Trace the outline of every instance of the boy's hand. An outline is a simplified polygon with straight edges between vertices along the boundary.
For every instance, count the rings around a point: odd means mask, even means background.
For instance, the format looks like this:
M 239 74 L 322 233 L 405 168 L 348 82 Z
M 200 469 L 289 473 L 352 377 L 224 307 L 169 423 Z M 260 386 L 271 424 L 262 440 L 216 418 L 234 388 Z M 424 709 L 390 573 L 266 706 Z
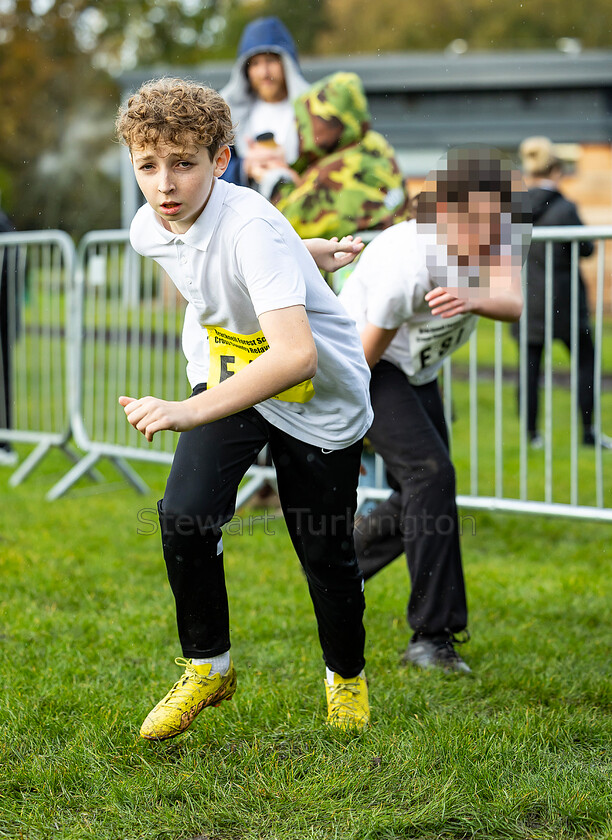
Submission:
M 460 289 L 437 287 L 426 294 L 425 299 L 428 303 L 433 315 L 439 315 L 443 318 L 450 318 L 454 315 L 472 313 L 495 320 L 507 322 L 517 321 L 521 315 L 523 302 L 520 279 L 518 274 L 509 281 L 506 267 L 504 268 L 496 279 L 483 288 Z
M 344 237 L 339 241 L 337 236 L 330 239 L 317 238 L 309 239 L 304 241 L 319 269 L 323 271 L 332 272 L 351 263 L 365 246 L 361 238 L 349 235 Z
M 460 298 L 441 287 L 437 287 L 425 294 L 425 299 L 428 303 L 430 307 L 432 315 L 439 315 L 443 318 L 449 318 L 459 314 L 464 314 L 472 311 L 473 307 L 471 302 L 464 298 Z
M 262 143 L 255 140 L 248 140 L 248 149 L 243 158 L 243 162 L 248 175 L 250 174 L 249 169 L 250 166 L 265 168 L 283 167 L 284 168 L 289 166 L 286 160 L 284 151 L 281 146 Z
M 139 399 L 121 395 L 118 402 L 123 406 L 127 418 L 131 425 L 145 436 L 150 443 L 155 433 L 162 430 L 169 430 L 177 432 L 186 431 L 196 427 L 199 423 L 195 413 L 189 410 L 193 405 L 189 405 L 189 400 L 172 402 L 163 400 L 149 396 Z
M 244 170 L 248 177 L 260 183 L 268 170 L 284 170 L 294 181 L 298 178 L 297 174 L 291 168 L 286 161 L 284 150 L 279 146 L 270 146 L 266 144 L 255 141 L 249 141 L 249 148 L 242 161 Z

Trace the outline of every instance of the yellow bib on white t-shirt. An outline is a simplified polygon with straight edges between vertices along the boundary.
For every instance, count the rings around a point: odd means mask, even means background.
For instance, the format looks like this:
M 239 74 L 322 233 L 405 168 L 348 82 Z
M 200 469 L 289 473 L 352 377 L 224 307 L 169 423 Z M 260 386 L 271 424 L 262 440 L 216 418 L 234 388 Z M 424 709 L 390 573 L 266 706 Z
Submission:
M 219 327 L 207 326 L 210 354 L 210 361 L 207 388 L 213 387 L 238 372 L 267 350 L 269 346 L 262 331 L 249 335 L 240 335 Z M 307 403 L 314 395 L 315 390 L 310 379 L 289 388 L 272 398 L 287 402 Z

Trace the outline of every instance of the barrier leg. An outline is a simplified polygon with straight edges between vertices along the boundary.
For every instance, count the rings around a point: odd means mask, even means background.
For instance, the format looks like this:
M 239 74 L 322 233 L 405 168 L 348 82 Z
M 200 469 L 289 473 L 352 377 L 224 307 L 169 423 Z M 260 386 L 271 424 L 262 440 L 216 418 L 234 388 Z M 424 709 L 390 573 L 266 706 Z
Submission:
M 146 494 L 151 491 L 148 486 L 137 473 L 124 459 L 120 458 L 111 457 L 111 460 L 119 471 L 134 488 L 141 494 Z
M 16 488 L 34 469 L 38 464 L 46 455 L 54 444 L 54 442 L 47 440 L 41 440 L 34 449 L 11 475 L 9 479 L 9 485 Z
M 77 463 L 80 459 L 80 454 L 69 447 L 67 442 L 59 442 L 55 439 L 46 439 L 39 442 L 34 449 L 11 475 L 9 479 L 10 486 L 16 487 L 25 480 L 44 458 L 53 447 L 60 448 L 73 463 Z M 103 481 L 103 476 L 96 470 L 90 469 L 86 472 L 92 480 L 98 482 Z
M 91 451 L 79 461 L 75 465 L 69 472 L 48 491 L 46 498 L 51 501 L 57 499 L 62 495 L 83 475 L 90 472 L 91 468 L 95 465 L 101 456 L 99 452 Z
M 60 447 L 65 453 L 68 458 L 75 464 L 79 462 L 81 458 L 81 454 L 77 451 L 68 446 L 68 444 L 65 444 Z M 93 481 L 99 483 L 104 480 L 104 476 L 97 470 L 91 468 L 86 473 Z
M 75 483 L 84 475 L 92 473 L 92 468 L 102 456 L 108 457 L 125 479 L 141 494 L 146 494 L 149 490 L 148 486 L 128 464 L 124 459 L 112 456 L 96 450 L 92 450 L 75 464 L 73 468 L 49 490 L 46 496 L 47 500 L 51 501 L 55 500 L 65 493 Z

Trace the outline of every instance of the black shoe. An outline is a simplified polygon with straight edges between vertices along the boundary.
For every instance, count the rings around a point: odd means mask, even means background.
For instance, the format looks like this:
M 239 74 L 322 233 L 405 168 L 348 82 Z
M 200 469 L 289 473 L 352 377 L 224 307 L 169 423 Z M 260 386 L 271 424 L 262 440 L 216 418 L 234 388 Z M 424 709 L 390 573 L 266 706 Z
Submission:
M 411 664 L 424 669 L 439 668 L 447 672 L 466 673 L 471 673 L 471 669 L 454 648 L 454 644 L 461 643 L 454 636 L 434 637 L 420 636 L 415 634 L 411 640 L 402 658 L 402 664 Z
M 583 445 L 592 447 L 596 445 L 596 437 L 593 429 L 589 429 L 584 432 L 583 439 Z M 600 438 L 601 448 L 605 450 L 612 450 L 612 438 L 601 433 Z

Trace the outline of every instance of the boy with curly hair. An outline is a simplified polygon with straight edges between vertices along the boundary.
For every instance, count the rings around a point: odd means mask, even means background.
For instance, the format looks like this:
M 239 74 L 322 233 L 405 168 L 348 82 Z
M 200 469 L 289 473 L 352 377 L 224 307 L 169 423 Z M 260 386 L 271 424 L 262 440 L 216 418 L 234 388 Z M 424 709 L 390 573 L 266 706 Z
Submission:
M 329 724 L 362 729 L 370 719 L 364 670 L 363 585 L 352 540 L 362 439 L 372 420 L 368 391 L 369 373 L 355 326 L 321 276 L 310 253 L 282 215 L 256 192 L 219 180 L 228 165 L 233 134 L 229 108 L 218 92 L 181 79 L 161 79 L 144 84 L 118 113 L 117 133 L 129 149 L 137 181 L 146 199 L 130 226 L 134 250 L 159 262 L 188 302 L 182 339 L 193 393 L 187 400 L 172 402 L 153 397 L 119 397 L 129 422 L 149 440 L 163 429 L 181 432 L 159 512 L 165 563 L 175 600 L 185 673 L 142 723 L 141 736 L 155 741 L 170 738 L 185 730 L 203 708 L 233 697 L 237 677 L 230 655 L 228 603 L 223 566 L 222 526 L 233 517 L 238 484 L 264 445 L 268 444 L 276 467 L 279 495 L 290 536 L 307 578 L 325 663 Z M 317 240 L 308 245 L 326 267 L 350 261 L 352 253 L 333 255 L 341 246 Z

